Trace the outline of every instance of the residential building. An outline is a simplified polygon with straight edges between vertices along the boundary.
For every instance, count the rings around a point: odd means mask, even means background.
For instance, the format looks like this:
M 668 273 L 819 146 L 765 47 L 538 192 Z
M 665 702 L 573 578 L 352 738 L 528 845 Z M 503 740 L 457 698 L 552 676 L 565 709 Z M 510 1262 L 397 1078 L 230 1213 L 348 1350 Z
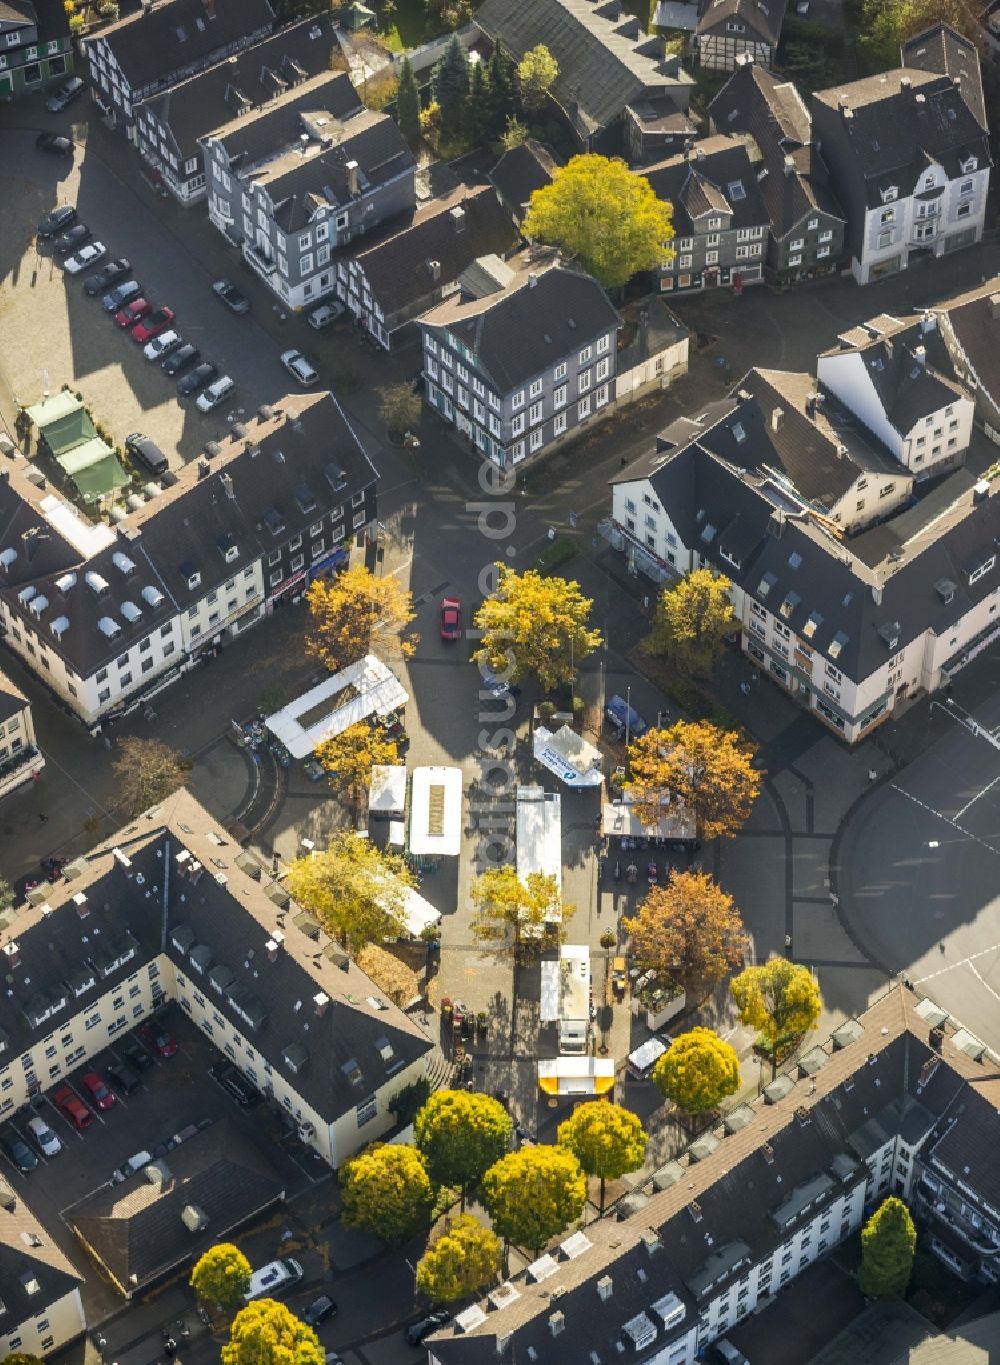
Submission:
M 617 3 L 590 4 L 587 0 L 484 0 L 475 15 L 475 22 L 487 37 L 519 62 L 527 52 L 542 43 L 557 61 L 558 73 L 549 93 L 580 150 L 613 155 L 622 152 L 624 108 L 646 97 L 670 96 L 678 110 L 687 113 L 693 82 L 676 55 L 666 55 L 664 39 L 646 34 L 638 19 L 622 11 Z
M 793 84 L 779 79 L 747 55 L 738 57 L 734 74 L 709 106 L 710 125 L 714 132 L 752 139 L 749 148 L 760 192 L 770 220 L 766 266 L 771 275 L 784 282 L 830 272 L 838 265 L 844 247 L 845 215 L 831 189 L 827 168 L 813 140 L 810 114 Z
M 552 184 L 555 172 L 561 164 L 545 146 L 534 139 L 529 138 L 523 143 L 505 152 L 489 174 L 488 179 L 517 224 L 524 221 L 533 192 Z
M 508 266 L 496 259 L 479 261 L 464 277 L 459 290 L 420 319 L 426 402 L 488 458 L 502 467 L 512 467 L 571 435 L 613 401 L 619 316 L 599 284 L 590 275 L 552 261 L 540 270 L 527 255 Z
M 364 239 L 355 246 L 337 253 L 335 296 L 346 305 L 353 318 L 388 351 L 413 333 L 413 320 L 458 289 L 458 278 L 477 258 L 487 255 L 505 256 L 516 246 L 519 232 L 491 186 L 471 190 L 463 186 L 423 206 L 401 224 L 390 224 L 373 240 Z
M 6 674 L 0 672 L 0 799 L 25 783 L 34 780 L 45 766 L 45 760 L 37 745 L 30 701 Z
M 310 107 L 330 111 L 338 120 L 360 111 L 361 105 L 348 75 L 331 72 L 331 56 L 338 47 L 333 21 L 326 15 L 315 15 L 288 26 L 230 58 L 136 104 L 135 113 L 137 147 L 155 176 L 183 205 L 202 200 L 207 195 L 201 143 L 215 129 L 260 110 L 293 104 L 309 109 L 309 102 L 300 100 L 307 93 L 316 102 Z
M 234 423 L 225 442 L 209 446 L 209 455 L 181 470 L 176 483 L 111 527 L 86 521 L 79 511 L 14 468 L 0 482 L 0 617 L 8 647 L 89 727 L 135 708 L 224 644 L 303 591 L 309 579 L 344 561 L 351 541 L 376 519 L 376 474 L 366 449 L 332 394 L 283 398 L 279 408 L 263 408 L 248 421 Z
M 85 1316 L 80 1290 L 82 1276 L 25 1203 L 19 1186 L 16 1195 L 8 1189 L 0 1203 L 0 1302 L 3 1306 L 0 1322 L 0 1349 L 5 1354 L 22 1353 L 42 1359 L 55 1353 L 78 1339 L 85 1331 Z
M 811 106 L 815 141 L 830 172 L 832 187 L 847 217 L 846 244 L 853 275 L 860 285 L 907 268 L 911 261 L 938 257 L 978 241 L 982 235 L 991 162 L 988 137 L 962 91 L 970 84 L 930 71 L 902 68 L 813 94 Z
M 147 4 L 96 33 L 83 44 L 94 98 L 110 124 L 135 137 L 135 106 L 141 101 L 241 51 L 270 33 L 275 19 L 268 0 L 163 0 L 157 4 Z
M 246 261 L 285 305 L 294 310 L 310 306 L 334 290 L 335 280 L 332 259 L 340 247 L 414 208 L 416 163 L 394 121 L 388 115 L 366 110 L 341 117 L 321 99 L 325 93 L 335 108 L 350 102 L 353 88 L 345 75 L 320 83 L 317 95 L 307 90 L 283 103 L 237 119 L 203 139 L 210 219 L 229 239 L 241 246 Z
M 978 50 L 970 40 L 943 22 L 939 22 L 916 34 L 903 44 L 901 49 L 902 67 L 948 76 L 960 91 L 967 105 L 979 124 L 985 131 L 989 131 Z
M 709 0 L 702 8 L 694 39 L 700 65 L 709 70 L 734 70 L 739 56 L 748 55 L 763 67 L 770 67 L 775 57 L 788 0 Z
M 780 1319 L 781 1290 L 858 1231 L 864 1218 L 890 1193 L 912 1202 L 936 1254 L 946 1238 L 961 1238 L 967 1260 L 983 1283 L 996 1282 L 995 1248 L 1000 1245 L 993 1148 L 1000 1135 L 998 1082 L 972 1056 L 984 1050 L 963 1030 L 902 986 L 894 986 L 865 1013 L 846 1022 L 763 1089 L 763 1095 L 730 1111 L 654 1175 L 636 1205 L 566 1237 L 426 1341 L 431 1365 L 476 1365 L 562 1358 L 609 1362 L 625 1356 L 644 1365 L 691 1365 L 750 1315 L 769 1312 Z M 926 1185 L 928 1173 L 941 1191 Z
M 687 112 L 679 108 L 671 95 L 640 97 L 625 107 L 623 118 L 624 154 L 630 165 L 641 166 L 686 151 L 697 136 L 697 127 Z
M 768 244 L 769 218 L 745 141 L 725 134 L 698 140 L 686 153 L 642 170 L 658 197 L 672 204 L 674 233 L 672 258 L 660 267 L 657 278 L 661 293 L 732 285 L 736 288 L 761 281 Z
M 49 81 L 72 74 L 75 65 L 67 14 L 61 0 L 5 0 L 0 6 L 0 100 L 15 98 L 40 88 Z
M 189 793 L 179 790 L 87 855 L 69 864 L 46 904 L 22 910 L 0 945 L 9 981 L 0 1009 L 0 1114 L 9 1115 L 167 1001 L 176 1001 L 210 1040 L 263 1092 L 295 1119 L 301 1137 L 334 1167 L 393 1126 L 387 1103 L 395 1092 L 422 1074 L 432 1041 L 324 934 L 311 916 L 299 912 L 255 859 L 244 854 Z M 207 1168 L 244 1164 L 242 1149 L 208 1138 L 188 1159 L 183 1148 L 167 1157 L 182 1185 Z M 116 1278 L 127 1266 L 109 1234 L 88 1233 L 114 1213 L 98 1200 L 81 1211 L 80 1233 Z M 141 1278 L 154 1279 L 176 1265 L 177 1237 L 164 1234 L 162 1246 L 142 1252 Z M 253 1167 L 258 1197 L 231 1211 L 244 1219 L 280 1195 L 280 1181 Z M 165 1212 L 177 1201 L 169 1187 L 155 1202 Z M 136 1228 L 141 1225 L 143 1200 L 131 1199 Z M 230 1170 L 230 1187 L 240 1179 Z
M 663 298 L 652 296 L 636 304 L 627 305 L 621 310 L 623 325 L 619 334 L 616 360 L 615 407 L 620 407 L 656 388 L 663 389 L 688 371 L 690 332 L 670 309 Z
M 941 302 L 930 311 L 936 319 L 956 377 L 974 395 L 977 421 L 991 441 L 1000 446 L 1000 277 L 995 277 L 978 288 L 955 298 Z

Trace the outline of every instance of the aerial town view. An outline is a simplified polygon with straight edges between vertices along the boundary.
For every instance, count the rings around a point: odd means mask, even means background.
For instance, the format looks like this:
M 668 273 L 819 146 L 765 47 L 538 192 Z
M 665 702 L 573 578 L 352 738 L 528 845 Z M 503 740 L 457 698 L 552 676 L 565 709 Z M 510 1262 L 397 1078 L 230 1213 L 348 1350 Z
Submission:
M 1000 193 L 1000 0 L 0 0 L 0 1365 L 986 1365 L 1000 1356 Z

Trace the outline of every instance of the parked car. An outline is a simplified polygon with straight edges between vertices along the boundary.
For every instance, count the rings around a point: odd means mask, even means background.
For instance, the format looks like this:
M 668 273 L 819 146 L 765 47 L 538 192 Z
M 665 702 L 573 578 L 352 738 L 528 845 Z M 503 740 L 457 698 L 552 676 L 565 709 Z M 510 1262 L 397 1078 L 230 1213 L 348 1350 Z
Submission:
M 148 1021 L 139 1026 L 137 1030 L 138 1036 L 161 1058 L 165 1059 L 170 1058 L 177 1054 L 180 1045 L 155 1021 Z
M 124 443 L 126 452 L 134 462 L 144 467 L 148 472 L 158 476 L 168 467 L 167 457 L 150 438 L 139 432 L 134 432 L 127 436 Z
M 405 1330 L 406 1342 L 412 1346 L 419 1346 L 430 1335 L 451 1320 L 451 1313 L 444 1308 L 432 1311 L 416 1322 L 409 1325 Z
M 36 235 L 42 239 L 47 239 L 57 236 L 77 221 L 77 210 L 72 206 L 63 204 L 58 206 L 43 217 L 36 229 Z
M 114 319 L 116 325 L 121 329 L 129 329 L 142 318 L 153 311 L 152 303 L 142 295 L 132 300 L 115 314 Z
M 308 1305 L 302 1315 L 302 1320 L 309 1326 L 315 1329 L 325 1321 L 337 1315 L 338 1309 L 336 1302 L 327 1295 L 321 1295 Z
M 60 112 L 83 93 L 85 86 L 84 79 L 75 75 L 54 91 L 46 100 L 46 108 L 49 112 L 56 113 Z
M 199 349 L 190 343 L 184 343 L 166 359 L 162 363 L 162 370 L 168 375 L 173 376 L 181 373 L 200 360 L 201 354 Z
M 214 379 L 218 374 L 218 367 L 212 362 L 203 361 L 196 366 L 186 374 L 177 382 L 177 392 L 182 396 L 188 396 L 197 392 Z
M 223 279 L 213 283 L 212 288 L 217 297 L 236 314 L 242 315 L 250 312 L 250 301 L 230 281 Z
M 314 330 L 322 330 L 333 323 L 336 319 L 343 315 L 345 311 L 344 305 L 335 301 L 330 301 L 319 304 L 307 314 L 307 322 Z
M 462 634 L 461 602 L 458 598 L 451 596 L 446 596 L 442 601 L 440 611 L 440 636 L 442 640 L 449 641 L 458 640 Z
M 168 307 L 161 307 L 151 312 L 136 326 L 132 328 L 131 336 L 138 343 L 144 345 L 163 332 L 176 320 L 175 311 Z
M 53 244 L 53 251 L 56 256 L 61 257 L 67 256 L 74 252 L 90 238 L 91 234 L 90 230 L 85 224 L 78 222 L 56 238 Z
M 143 349 L 144 357 L 150 361 L 161 360 L 180 347 L 182 343 L 182 339 L 179 333 L 172 328 L 160 332 L 149 340 Z
M 63 1085 L 56 1090 L 51 1097 L 53 1103 L 72 1124 L 79 1130 L 86 1130 L 94 1121 L 94 1114 L 82 1101 L 68 1085 Z
M 142 287 L 136 280 L 127 280 L 114 288 L 102 298 L 102 307 L 105 312 L 116 313 L 125 305 L 141 295 Z
M 196 400 L 196 405 L 200 411 L 207 413 L 226 401 L 235 391 L 235 384 L 231 377 L 225 375 L 218 378 L 200 393 Z
M 131 264 L 127 258 L 118 258 L 107 263 L 99 270 L 85 280 L 83 286 L 85 294 L 92 296 L 104 293 L 128 275 L 131 269 Z
M 154 1065 L 154 1059 L 150 1054 L 134 1036 L 129 1036 L 124 1039 L 116 1042 L 117 1049 L 123 1060 L 137 1071 L 144 1071 Z
M 39 1165 L 38 1157 L 16 1131 L 7 1128 L 0 1136 L 0 1143 L 6 1153 L 17 1169 L 23 1173 L 27 1173 L 35 1169 Z
M 55 155 L 66 157 L 72 157 L 75 149 L 72 139 L 65 136 L 43 131 L 38 136 L 35 143 L 36 149 Z
M 300 351 L 296 349 L 291 349 L 281 354 L 281 363 L 297 382 L 304 387 L 310 387 L 317 383 L 319 377 L 317 372 Z
M 141 1086 L 141 1078 L 124 1063 L 113 1061 L 106 1069 L 106 1075 L 109 1081 L 123 1094 L 128 1096 Z
M 41 1117 L 36 1115 L 29 1120 L 26 1126 L 34 1141 L 43 1155 L 50 1158 L 60 1153 L 63 1148 L 61 1141 Z
M 101 260 L 106 254 L 106 247 L 101 241 L 91 241 L 86 244 L 78 251 L 63 260 L 62 267 L 67 274 L 74 275 L 79 273 L 91 265 Z
M 91 1071 L 84 1074 L 81 1078 L 81 1085 L 88 1095 L 92 1104 L 99 1110 L 104 1111 L 108 1110 L 116 1104 L 117 1098 L 104 1081 L 96 1072 Z
M 247 1302 L 264 1297 L 273 1297 L 279 1292 L 289 1289 L 303 1278 L 304 1271 L 300 1263 L 291 1257 L 286 1257 L 268 1263 L 253 1274 L 247 1292 L 244 1297 Z
M 232 1063 L 217 1063 L 211 1067 L 209 1073 L 240 1106 L 247 1109 L 255 1107 L 263 1097 L 253 1084 Z

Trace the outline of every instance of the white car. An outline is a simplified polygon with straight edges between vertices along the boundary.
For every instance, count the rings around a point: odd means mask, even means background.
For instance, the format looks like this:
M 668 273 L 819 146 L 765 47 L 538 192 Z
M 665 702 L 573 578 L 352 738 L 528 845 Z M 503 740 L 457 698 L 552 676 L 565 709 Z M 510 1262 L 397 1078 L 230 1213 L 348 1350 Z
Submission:
M 321 330 L 328 326 L 345 312 L 345 308 L 341 303 L 334 301 L 320 304 L 310 311 L 306 318 L 308 323 L 314 330 Z
M 66 273 L 74 275 L 93 265 L 104 257 L 107 253 L 105 245 L 99 241 L 91 241 L 85 245 L 77 252 L 65 258 L 62 263 L 63 268 Z
M 291 349 L 281 354 L 281 363 L 297 382 L 304 387 L 309 387 L 317 383 L 319 377 L 317 372 L 298 349 Z
M 144 346 L 143 351 L 145 358 L 150 361 L 160 360 L 175 350 L 181 345 L 182 339 L 179 333 L 171 329 L 163 332 L 153 338 Z
M 224 375 L 217 379 L 200 393 L 196 400 L 196 405 L 199 410 L 206 413 L 223 403 L 235 390 L 235 384 L 231 377 Z
M 35 1143 L 44 1156 L 53 1157 L 62 1151 L 62 1142 L 41 1118 L 36 1116 L 28 1120 L 27 1127 Z

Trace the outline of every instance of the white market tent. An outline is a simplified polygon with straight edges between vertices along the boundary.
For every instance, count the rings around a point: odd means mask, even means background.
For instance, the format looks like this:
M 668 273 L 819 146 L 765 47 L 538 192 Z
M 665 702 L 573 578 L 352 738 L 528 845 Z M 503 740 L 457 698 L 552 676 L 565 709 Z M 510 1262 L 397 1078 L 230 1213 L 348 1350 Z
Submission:
M 324 740 L 334 737 L 350 727 L 372 715 L 387 716 L 403 707 L 409 696 L 390 669 L 373 655 L 369 654 L 316 686 L 264 721 L 266 726 L 296 760 L 307 758 Z
M 407 785 L 407 770 L 405 765 L 373 765 L 371 776 L 368 807 L 369 813 L 378 816 L 398 816 L 403 814 L 405 808 Z
M 461 769 L 441 766 L 414 768 L 411 783 L 409 833 L 409 851 L 416 856 L 458 856 L 461 848 L 462 807 L 463 779 Z
M 602 810 L 602 837 L 657 838 L 674 841 L 694 842 L 696 838 L 696 820 L 691 811 L 681 802 L 673 801 L 663 808 L 662 817 L 655 826 L 643 824 L 635 808 L 627 797 L 622 801 L 604 803 Z
M 573 787 L 599 787 L 603 781 L 601 753 L 565 724 L 560 730 L 554 733 L 542 726 L 537 726 L 533 734 L 534 758 L 556 775 L 564 784 Z
M 543 1023 L 555 1022 L 564 1017 L 568 1019 L 587 1019 L 590 1006 L 590 951 L 588 945 L 562 945 L 558 958 L 543 958 L 540 962 L 541 987 L 539 1020 Z
M 538 1061 L 538 1079 L 541 1090 L 551 1096 L 596 1095 L 604 1094 L 613 1089 L 615 1078 L 615 1060 L 610 1057 L 587 1056 L 562 1056 L 550 1059 L 543 1059 Z
M 413 888 L 407 888 L 404 900 L 404 915 L 406 928 L 411 937 L 418 938 L 425 928 L 438 923 L 441 919 L 441 913 Z
M 561 797 L 556 793 L 548 793 L 541 786 L 525 785 L 518 788 L 516 798 L 516 869 L 518 878 L 523 881 L 531 873 L 541 873 L 555 878 L 557 887 L 561 888 L 562 859 L 561 852 Z

